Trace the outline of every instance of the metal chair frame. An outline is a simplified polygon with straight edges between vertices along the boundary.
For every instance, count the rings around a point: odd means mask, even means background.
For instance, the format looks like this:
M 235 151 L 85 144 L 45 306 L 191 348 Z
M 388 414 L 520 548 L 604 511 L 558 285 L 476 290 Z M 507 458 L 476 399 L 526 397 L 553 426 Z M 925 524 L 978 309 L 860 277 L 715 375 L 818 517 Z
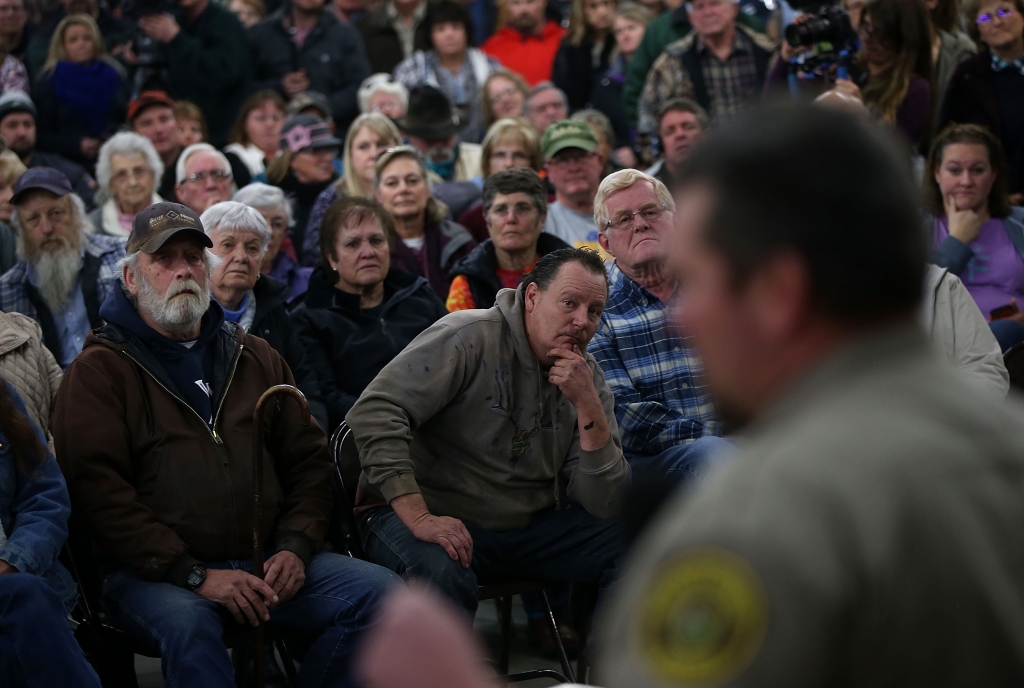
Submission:
M 496 599 L 499 603 L 501 631 L 501 646 L 498 669 L 505 681 L 510 683 L 542 678 L 550 678 L 561 683 L 575 683 L 575 675 L 561 639 L 546 590 L 549 584 L 541 581 L 518 580 L 491 582 L 478 587 L 478 599 L 482 601 Z M 544 603 L 547 620 L 555 639 L 563 674 L 547 668 L 509 674 L 512 596 L 526 592 L 539 592 Z M 330 452 L 332 457 L 335 494 L 340 517 L 335 524 L 335 544 L 351 557 L 371 561 L 362 545 L 357 522 L 353 509 L 356 502 L 356 493 L 361 467 L 351 428 L 343 420 L 330 437 Z

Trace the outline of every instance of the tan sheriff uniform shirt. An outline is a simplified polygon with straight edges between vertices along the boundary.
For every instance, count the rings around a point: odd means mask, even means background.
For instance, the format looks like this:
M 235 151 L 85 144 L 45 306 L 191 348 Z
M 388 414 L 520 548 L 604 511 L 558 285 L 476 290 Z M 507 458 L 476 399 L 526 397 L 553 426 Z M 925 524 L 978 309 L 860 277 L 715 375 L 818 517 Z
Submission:
M 751 430 L 744 450 L 694 494 L 677 497 L 660 515 L 627 564 L 623 579 L 600 627 L 595 684 L 611 688 L 630 686 L 928 686 L 1024 686 L 1024 414 L 1018 400 L 1002 401 L 978 391 L 929 348 L 921 332 L 900 329 L 867 338 L 834 355 L 797 383 Z

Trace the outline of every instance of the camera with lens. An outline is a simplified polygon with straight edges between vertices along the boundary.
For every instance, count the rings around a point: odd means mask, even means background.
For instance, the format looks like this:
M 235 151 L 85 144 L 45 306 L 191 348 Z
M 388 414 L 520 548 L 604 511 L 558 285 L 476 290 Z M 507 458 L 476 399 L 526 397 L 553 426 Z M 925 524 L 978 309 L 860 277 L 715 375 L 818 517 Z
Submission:
M 785 35 L 787 41 L 792 47 L 813 46 L 826 43 L 830 44 L 833 50 L 855 50 L 857 45 L 857 35 L 850 21 L 849 15 L 838 7 L 833 6 L 823 8 L 815 15 L 806 21 L 792 24 L 786 28 Z
M 160 42 L 144 33 L 137 25 L 132 33 L 132 49 L 137 59 L 133 82 L 133 98 L 145 90 L 166 90 L 166 79 L 167 57 L 163 46 Z M 125 0 L 122 4 L 122 17 L 135 23 L 142 17 L 163 14 L 173 14 L 175 9 L 174 4 L 168 0 Z

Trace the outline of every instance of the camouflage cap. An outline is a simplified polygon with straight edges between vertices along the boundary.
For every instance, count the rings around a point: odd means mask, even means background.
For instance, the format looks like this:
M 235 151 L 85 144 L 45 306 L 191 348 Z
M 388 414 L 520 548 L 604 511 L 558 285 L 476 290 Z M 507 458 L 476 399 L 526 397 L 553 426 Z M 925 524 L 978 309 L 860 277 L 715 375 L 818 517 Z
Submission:
M 546 161 L 562 150 L 569 148 L 577 148 L 591 153 L 597 148 L 598 142 L 590 126 L 583 121 L 575 120 L 563 120 L 550 125 L 543 134 L 541 145 L 544 157 Z
M 158 250 L 174 235 L 180 232 L 190 232 L 205 248 L 213 248 L 213 243 L 205 232 L 198 215 L 184 205 L 170 202 L 162 202 L 149 206 L 136 216 L 126 247 L 127 255 L 139 252 L 152 253 Z

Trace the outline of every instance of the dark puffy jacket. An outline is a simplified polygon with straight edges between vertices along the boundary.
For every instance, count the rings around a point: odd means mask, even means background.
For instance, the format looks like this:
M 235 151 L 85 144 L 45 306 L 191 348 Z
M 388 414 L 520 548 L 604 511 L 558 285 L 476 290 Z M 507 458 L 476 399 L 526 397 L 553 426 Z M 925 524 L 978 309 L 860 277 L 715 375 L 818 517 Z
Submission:
M 597 67 L 593 65 L 594 43 L 588 39 L 578 46 L 572 46 L 565 37 L 555 57 L 551 81 L 567 95 L 570 112 L 590 107 L 592 85 L 609 67 L 611 53 L 615 46 L 614 38 L 610 35 L 606 38 Z
M 340 291 L 333 286 L 322 269 L 317 267 L 311 278 L 302 306 L 292 313 L 292 320 L 310 362 L 317 374 L 326 402 L 331 430 L 342 421 L 361 393 L 383 367 L 388 363 L 418 335 L 437 320 L 447 314 L 444 304 L 433 292 L 425 279 L 394 268 L 390 270 L 385 280 L 384 308 L 380 318 L 369 316 L 360 309 L 360 296 Z
M 392 73 L 397 65 L 405 59 L 401 40 L 389 20 L 387 12 L 387 1 L 357 20 L 356 25 L 362 35 L 368 59 L 374 73 Z M 426 18 L 416 28 L 414 38 L 414 51 L 419 50 L 427 51 L 433 49 Z
M 466 229 L 457 223 L 444 219 L 437 223 L 428 224 L 425 229 L 425 239 L 423 249 L 426 253 L 427 271 L 425 275 L 416 253 L 400 240 L 396 241 L 391 252 L 392 267 L 426 278 L 432 288 L 441 299 L 446 299 L 451 285 L 452 269 L 456 263 L 470 252 L 477 245 Z
M 258 398 L 272 385 L 296 383 L 283 358 L 262 339 L 245 333 L 233 323 L 224 323 L 212 341 L 212 428 L 174 392 L 176 386 L 159 360 L 137 336 L 111 323 L 89 334 L 83 350 L 66 372 L 57 393 L 51 425 L 58 462 L 67 480 L 73 508 L 81 515 L 109 565 L 128 566 L 145 579 L 183 585 L 193 564 L 252 558 L 253 548 L 253 415 Z M 296 403 L 285 401 L 266 410 L 268 432 L 265 438 L 262 528 L 270 552 L 288 549 L 308 563 L 312 554 L 323 546 L 332 508 L 329 456 L 325 434 L 316 424 L 302 425 Z
M 168 62 L 168 91 L 172 98 L 192 101 L 202 110 L 207 120 L 210 143 L 219 148 L 227 144 L 227 135 L 249 90 L 249 47 L 246 31 L 234 14 L 216 2 L 211 2 L 195 21 L 188 23 L 179 18 L 181 29 L 172 41 L 165 46 Z
M 290 297 L 290 291 L 284 283 L 266 275 L 261 275 L 253 288 L 256 305 L 256 312 L 249 332 L 266 340 L 285 360 L 292 372 L 298 387 L 306 397 L 314 417 L 326 432 L 327 424 L 327 414 L 317 377 L 305 353 L 296 333 L 291 327 L 286 305 Z
M 452 270 L 452 277 L 463 274 L 467 278 L 476 308 L 481 309 L 491 308 L 494 304 L 497 293 L 503 286 L 497 276 L 498 264 L 492 239 L 487 239 L 454 266 Z M 570 247 L 567 243 L 553 235 L 543 232 L 538 236 L 537 253 L 541 257 L 556 250 Z
M 338 133 L 346 132 L 351 122 L 359 113 L 356 95 L 359 85 L 371 73 L 360 34 L 353 26 L 339 21 L 329 7 L 323 11 L 301 47 L 297 47 L 284 22 L 290 11 L 290 2 L 249 29 L 251 64 L 255 88 L 275 89 L 283 95 L 282 78 L 286 74 L 303 68 L 310 82 L 310 89 L 326 95 L 330 101 Z

